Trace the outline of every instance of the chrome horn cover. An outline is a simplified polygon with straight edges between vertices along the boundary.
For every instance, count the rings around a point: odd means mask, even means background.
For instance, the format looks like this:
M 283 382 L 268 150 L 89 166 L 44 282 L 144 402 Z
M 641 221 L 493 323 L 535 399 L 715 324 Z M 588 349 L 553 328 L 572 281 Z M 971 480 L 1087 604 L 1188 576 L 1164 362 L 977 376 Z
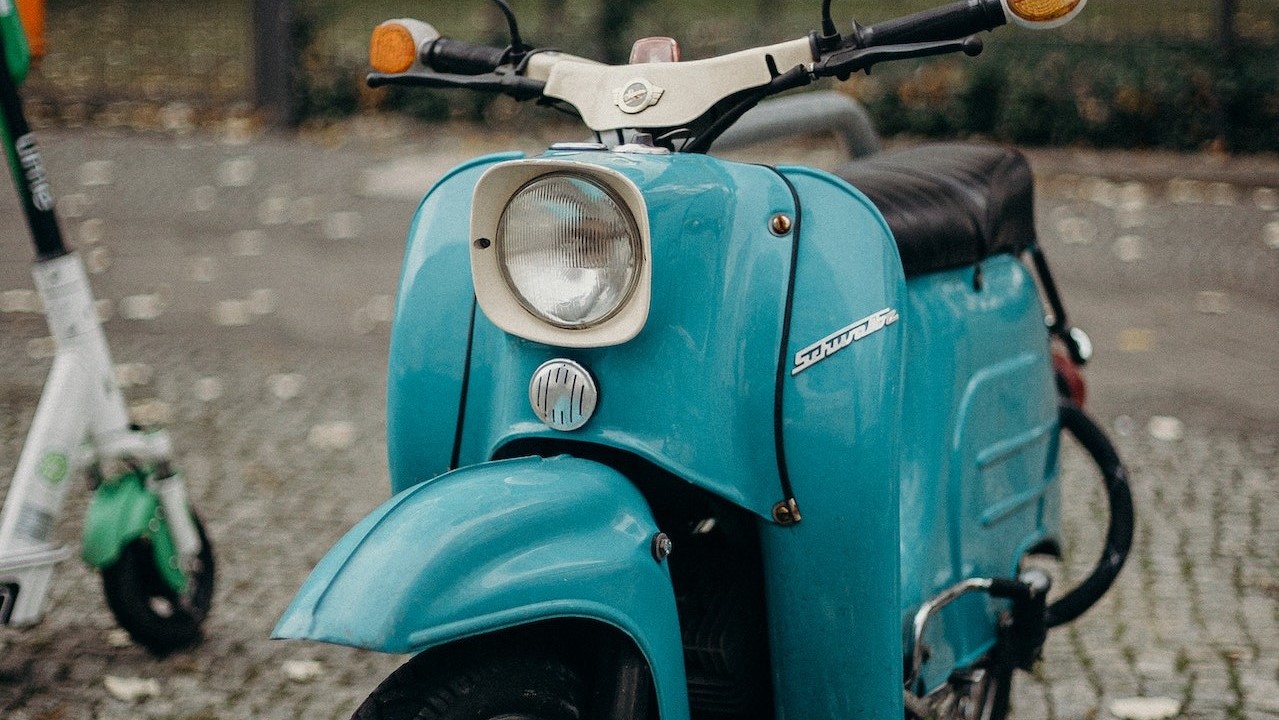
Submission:
M 571 360 L 561 358 L 547 361 L 537 368 L 530 381 L 529 400 L 536 415 L 550 428 L 561 431 L 572 431 L 581 428 L 594 414 L 598 401 L 598 388 L 594 379 L 586 368 Z

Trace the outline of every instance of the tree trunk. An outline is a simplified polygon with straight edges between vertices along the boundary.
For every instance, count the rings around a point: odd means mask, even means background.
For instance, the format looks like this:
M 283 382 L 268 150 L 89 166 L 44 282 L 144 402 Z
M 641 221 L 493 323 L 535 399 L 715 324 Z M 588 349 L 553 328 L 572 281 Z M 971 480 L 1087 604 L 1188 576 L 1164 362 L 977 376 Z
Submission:
M 1213 144 L 1214 150 L 1229 151 L 1233 144 L 1230 107 L 1235 94 L 1234 72 L 1237 40 L 1235 23 L 1237 0 L 1216 0 L 1217 49 L 1219 58 L 1213 113 L 1213 119 L 1215 139 Z
M 254 103 L 268 126 L 281 127 L 293 124 L 296 120 L 294 84 L 296 56 L 293 46 L 292 8 L 290 0 L 254 0 L 252 11 L 254 50 Z

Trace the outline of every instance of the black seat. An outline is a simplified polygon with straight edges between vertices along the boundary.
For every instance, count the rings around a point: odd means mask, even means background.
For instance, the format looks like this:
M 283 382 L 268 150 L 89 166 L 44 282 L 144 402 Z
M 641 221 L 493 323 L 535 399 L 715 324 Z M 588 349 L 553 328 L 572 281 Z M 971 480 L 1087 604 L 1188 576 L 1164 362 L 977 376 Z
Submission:
M 1035 243 L 1033 208 L 1033 177 L 1028 163 L 1022 153 L 1006 147 L 964 144 L 938 144 L 915 147 L 855 161 L 836 170 L 836 174 L 867 195 L 883 214 L 896 240 L 907 277 L 970 265 L 999 253 L 1019 253 Z

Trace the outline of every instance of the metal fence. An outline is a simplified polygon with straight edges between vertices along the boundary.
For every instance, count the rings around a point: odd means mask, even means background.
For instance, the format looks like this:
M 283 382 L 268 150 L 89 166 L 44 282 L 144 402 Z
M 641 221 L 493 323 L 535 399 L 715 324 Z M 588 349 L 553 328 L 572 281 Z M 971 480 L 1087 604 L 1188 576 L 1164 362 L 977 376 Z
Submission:
M 126 0 L 53 0 L 46 5 L 46 56 L 34 65 L 24 88 L 33 122 L 75 125 L 90 123 L 146 127 L 195 122 L 204 113 L 224 113 L 228 108 L 251 101 L 253 84 L 249 4 L 224 2 L 197 3 Z

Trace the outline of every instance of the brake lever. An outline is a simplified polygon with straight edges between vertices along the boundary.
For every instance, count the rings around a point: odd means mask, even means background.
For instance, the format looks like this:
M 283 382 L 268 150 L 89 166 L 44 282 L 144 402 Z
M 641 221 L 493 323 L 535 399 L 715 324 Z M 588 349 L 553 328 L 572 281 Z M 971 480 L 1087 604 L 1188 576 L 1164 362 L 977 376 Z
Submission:
M 850 47 L 834 51 L 812 66 L 810 73 L 816 78 L 833 76 L 845 81 L 852 73 L 864 70 L 868 72 L 875 65 L 882 62 L 926 57 L 961 52 L 973 58 L 982 52 L 984 44 L 980 37 L 974 35 L 963 39 L 866 47 Z
M 459 88 L 477 91 L 502 93 L 520 101 L 532 100 L 542 97 L 545 86 L 544 82 L 523 77 L 513 73 L 490 73 L 478 75 L 464 75 L 412 69 L 403 73 L 369 73 L 366 78 L 367 85 L 372 88 L 393 85 L 438 88 Z

